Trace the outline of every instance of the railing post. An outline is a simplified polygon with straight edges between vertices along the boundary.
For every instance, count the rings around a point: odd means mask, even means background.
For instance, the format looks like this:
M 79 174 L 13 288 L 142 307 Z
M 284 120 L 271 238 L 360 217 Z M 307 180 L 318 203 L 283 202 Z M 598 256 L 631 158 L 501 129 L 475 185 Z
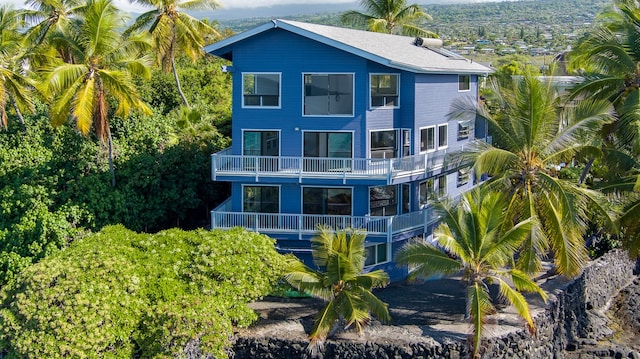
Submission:
M 388 162 L 387 171 L 388 169 L 387 179 L 387 183 L 388 185 L 391 184 L 392 180 L 392 170 L 393 168 L 392 159 L 389 159 Z
M 212 167 L 211 174 L 213 182 L 214 181 L 216 180 L 216 173 L 217 167 L 216 162 L 217 156 L 215 153 L 211 155 Z
M 393 216 L 389 216 L 391 217 L 388 217 L 387 226 L 387 242 L 390 243 L 392 242 L 393 228 Z
M 301 240 L 302 238 L 302 233 L 303 219 L 303 215 L 297 215 L 298 219 L 298 239 Z
M 423 158 L 424 160 L 424 166 L 425 176 L 427 176 L 428 172 L 428 153 L 425 153 Z

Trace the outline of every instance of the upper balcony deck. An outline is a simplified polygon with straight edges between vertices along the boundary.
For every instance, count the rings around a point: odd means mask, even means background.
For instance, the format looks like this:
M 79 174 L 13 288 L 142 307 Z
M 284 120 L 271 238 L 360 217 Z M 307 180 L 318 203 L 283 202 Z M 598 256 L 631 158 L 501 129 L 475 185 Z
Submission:
M 285 180 L 294 180 L 300 183 L 308 179 L 340 180 L 344 183 L 353 183 L 365 181 L 371 185 L 387 185 L 402 182 L 405 178 L 413 179 L 428 176 L 434 172 L 448 167 L 445 161 L 447 151 L 443 150 L 404 157 L 387 159 L 377 158 L 320 158 L 276 156 L 255 156 L 231 155 L 230 147 L 222 151 L 212 155 L 212 179 L 220 181 L 232 181 L 253 178 L 257 181 L 267 178 Z

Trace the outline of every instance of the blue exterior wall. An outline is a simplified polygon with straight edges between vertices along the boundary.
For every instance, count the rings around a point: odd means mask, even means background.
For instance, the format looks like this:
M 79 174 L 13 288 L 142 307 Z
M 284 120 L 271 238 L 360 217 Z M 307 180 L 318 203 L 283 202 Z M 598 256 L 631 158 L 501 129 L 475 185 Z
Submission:
M 417 74 L 387 67 L 281 29 L 273 29 L 248 38 L 233 45 L 233 90 L 232 154 L 242 155 L 243 130 L 279 131 L 280 156 L 301 157 L 303 150 L 303 131 L 348 131 L 353 133 L 353 158 L 370 158 L 370 133 L 375 130 L 410 129 L 412 138 L 411 155 L 420 153 L 420 128 L 448 123 L 448 151 L 459 149 L 473 137 L 473 132 L 468 140 L 457 141 L 457 121 L 447 121 L 451 103 L 456 97 L 477 95 L 478 77 L 471 74 L 470 91 L 458 92 L 458 74 Z M 277 185 L 280 189 L 280 213 L 302 214 L 302 187 L 307 186 L 352 188 L 352 216 L 364 216 L 369 214 L 369 190 L 372 182 L 365 179 L 358 185 L 340 185 L 340 180 L 306 179 L 302 185 L 297 178 L 267 178 L 237 177 L 232 181 L 231 212 L 243 212 L 243 185 Z M 303 73 L 354 73 L 354 116 L 303 116 Z M 264 72 L 281 73 L 281 108 L 242 108 L 243 87 L 242 73 L 259 73 Z M 400 74 L 400 108 L 370 108 L 369 77 L 371 73 Z M 277 239 L 280 247 L 290 250 L 304 260 L 310 262 L 310 236 L 287 233 L 266 233 Z M 428 175 L 434 178 L 440 175 L 447 175 L 447 195 L 456 196 L 473 185 L 472 181 L 463 186 L 457 186 L 457 169 L 444 174 L 438 170 Z M 404 179 L 410 184 L 411 211 L 419 211 L 419 183 L 428 178 L 424 174 Z M 407 276 L 407 268 L 397 267 L 392 261 L 373 267 L 386 270 L 394 281 Z M 392 239 L 390 246 L 391 258 L 410 237 L 424 233 L 409 233 Z M 386 238 L 369 236 L 367 243 L 386 241 Z M 430 226 L 427 235 L 433 230 Z

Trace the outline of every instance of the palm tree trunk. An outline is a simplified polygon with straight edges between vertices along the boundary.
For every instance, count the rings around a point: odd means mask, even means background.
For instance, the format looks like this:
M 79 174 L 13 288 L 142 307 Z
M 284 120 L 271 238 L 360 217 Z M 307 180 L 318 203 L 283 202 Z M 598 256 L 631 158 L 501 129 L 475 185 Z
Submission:
M 113 149 L 112 138 L 110 130 L 110 129 L 107 125 L 107 129 L 108 150 L 108 154 L 109 166 L 111 177 L 112 187 L 116 187 L 116 180 L 113 161 Z
M 184 104 L 188 109 L 190 106 L 187 99 L 182 90 L 181 87 L 180 81 L 178 76 L 177 71 L 175 64 L 175 59 L 173 55 L 172 55 L 171 59 L 173 72 L 177 87 L 178 92 Z
M 13 105 L 17 115 L 23 131 L 27 133 L 27 129 L 25 121 L 23 116 L 14 98 L 10 95 L 9 96 L 9 97 Z
M 595 159 L 593 157 L 589 159 L 589 160 L 585 166 L 579 179 L 578 184 L 582 184 L 585 180 L 587 175 L 591 168 L 593 164 Z

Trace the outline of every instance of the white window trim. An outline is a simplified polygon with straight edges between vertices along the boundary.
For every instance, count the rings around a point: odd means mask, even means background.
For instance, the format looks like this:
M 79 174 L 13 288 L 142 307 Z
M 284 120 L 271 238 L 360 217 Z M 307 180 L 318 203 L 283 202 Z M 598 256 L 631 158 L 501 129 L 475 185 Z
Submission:
M 356 76 L 355 72 L 302 72 L 301 77 L 301 109 L 302 117 L 310 118 L 313 117 L 322 117 L 335 118 L 339 117 L 344 118 L 351 118 L 355 117 L 355 113 L 356 91 L 355 93 Z M 352 103 L 351 114 L 327 115 L 305 115 L 304 111 L 305 85 L 304 79 L 305 75 L 348 75 L 352 75 Z
M 396 156 L 398 156 L 394 158 L 399 158 L 400 156 L 399 157 L 401 150 L 402 146 L 398 146 L 398 141 L 402 142 L 402 138 L 398 139 L 398 136 L 402 137 L 402 129 L 398 128 L 388 128 L 384 129 L 372 129 L 368 130 L 368 135 L 366 140 L 367 142 L 367 152 L 368 158 L 371 158 L 371 133 L 374 132 L 378 132 L 393 131 L 395 132 L 396 142 L 397 147 L 396 150 Z
M 355 145 L 354 140 L 355 136 L 355 131 L 353 130 L 302 130 L 301 133 L 301 149 L 300 153 L 302 158 L 306 158 L 304 156 L 304 137 L 305 133 L 309 132 L 310 133 L 350 133 L 351 135 L 351 155 L 352 153 L 351 159 L 355 158 Z
M 391 262 L 391 247 L 390 243 L 367 243 L 369 244 L 365 244 L 365 252 L 368 247 L 375 247 L 375 254 L 376 258 L 375 263 L 371 265 L 365 266 L 365 268 L 371 268 L 376 266 L 385 264 Z M 381 245 L 386 245 L 386 261 L 381 262 L 377 262 L 377 251 L 378 251 L 377 247 Z
M 281 142 L 282 140 L 281 129 L 242 129 L 242 145 L 241 143 L 242 156 L 245 156 L 244 152 L 245 148 L 244 141 L 245 136 L 244 135 L 245 131 L 248 132 L 278 132 L 278 150 L 279 156 L 282 156 L 281 149 L 282 149 Z
M 448 148 L 449 142 L 448 133 L 449 135 L 448 128 L 448 123 L 443 123 L 445 124 L 439 124 L 437 125 L 436 136 L 436 146 L 437 150 L 440 150 Z M 445 136 L 446 140 L 446 144 L 444 146 L 440 146 L 440 128 L 442 127 L 446 127 L 446 132 Z
M 388 185 L 368 186 L 369 201 L 368 204 L 368 211 L 367 213 L 371 214 L 371 205 L 370 194 L 371 188 L 378 187 L 395 186 L 396 188 L 396 215 L 390 216 L 383 216 L 386 217 L 394 217 L 402 214 L 402 196 L 401 192 L 403 187 L 399 184 L 391 184 L 393 185 Z
M 351 215 L 340 215 L 347 217 L 353 217 L 354 207 L 354 186 L 333 186 L 311 185 L 304 185 L 300 187 L 300 215 L 316 216 L 320 216 L 320 214 L 303 214 L 304 208 L 304 188 L 330 188 L 347 189 L 351 189 Z M 331 215 L 334 216 L 339 216 L 337 215 Z
M 368 97 L 369 105 L 369 109 L 396 109 L 400 108 L 400 100 L 401 96 L 400 94 L 401 88 L 400 90 L 401 73 L 370 73 L 369 76 Z M 377 75 L 393 75 L 397 76 L 397 94 L 398 100 L 396 106 L 373 106 L 371 102 L 372 98 L 371 89 L 372 77 Z
M 419 147 L 421 147 L 420 144 L 422 141 L 422 131 L 426 129 L 433 128 L 434 130 L 434 145 L 433 149 L 428 149 L 425 151 L 420 148 L 419 149 L 419 153 L 421 154 L 435 152 L 438 148 L 438 136 L 437 129 L 435 125 L 431 125 L 431 126 L 420 127 L 419 130 Z
M 458 86 L 458 92 L 470 92 L 471 90 L 471 75 L 461 74 L 459 74 L 458 77 L 457 88 Z M 460 77 L 463 77 L 461 76 L 465 76 L 469 78 L 469 87 L 470 88 L 461 90 L 460 87 Z
M 254 213 L 252 212 L 244 212 L 245 190 L 244 192 L 245 187 L 277 187 L 278 189 L 278 214 L 282 213 L 281 209 L 282 203 L 282 194 L 281 185 L 267 185 L 255 183 L 256 184 L 242 184 L 241 187 L 242 191 L 241 192 L 241 197 L 242 213 Z M 258 212 L 256 213 L 260 213 L 262 212 Z
M 241 89 L 241 109 L 281 109 L 282 103 L 282 72 L 242 72 L 241 75 L 242 80 Z M 271 75 L 279 75 L 279 84 L 278 102 L 278 106 L 255 106 L 245 105 L 244 96 L 245 96 L 244 91 L 244 76 L 247 74 L 251 74 L 258 75 L 262 74 Z

